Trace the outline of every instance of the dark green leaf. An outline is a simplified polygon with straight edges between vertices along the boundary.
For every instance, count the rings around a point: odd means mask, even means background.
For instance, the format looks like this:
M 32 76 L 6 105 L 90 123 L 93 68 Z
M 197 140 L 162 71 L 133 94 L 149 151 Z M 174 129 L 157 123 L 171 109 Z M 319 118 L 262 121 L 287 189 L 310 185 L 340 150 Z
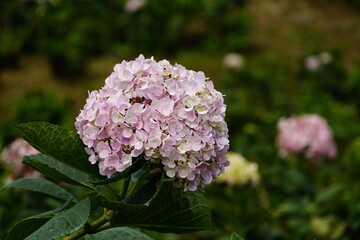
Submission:
M 211 211 L 203 195 L 198 192 L 185 192 L 180 188 L 174 188 L 171 183 L 166 182 L 162 184 L 160 191 L 150 203 L 148 207 L 144 206 L 141 210 L 137 209 L 129 209 L 123 212 L 119 211 L 115 216 L 112 222 L 112 225 L 119 226 L 133 226 L 161 232 L 166 232 L 181 233 L 192 232 L 211 228 Z
M 148 175 L 149 173 L 149 169 L 144 167 L 142 168 L 136 172 L 134 172 L 131 176 L 131 180 L 132 182 L 136 182 L 144 178 L 144 176 Z
M 126 198 L 122 200 L 122 202 L 130 204 L 143 204 L 146 206 L 148 206 L 155 195 L 157 191 L 157 183 L 158 179 L 156 178 L 155 178 L 151 181 L 150 181 L 143 186 L 139 188 L 136 192 Z
M 51 218 L 56 214 L 56 211 L 50 211 L 38 215 L 29 217 L 21 220 L 15 224 L 10 231 L 8 235 L 7 240 L 15 240 L 24 239 L 38 229 L 43 225 Z
M 144 164 L 146 160 L 141 156 L 135 161 L 134 161 L 132 165 L 127 168 L 122 172 L 121 172 L 110 178 L 106 178 L 92 177 L 89 178 L 90 182 L 97 185 L 103 185 L 115 182 L 125 178 L 129 176 L 133 173 L 139 170 Z
M 231 239 L 229 240 L 245 240 L 243 238 L 239 236 L 236 232 L 233 232 L 231 236 Z
M 340 192 L 344 190 L 344 188 L 345 188 L 343 184 L 334 184 L 328 188 L 318 193 L 316 197 L 316 202 L 319 203 L 323 203 L 328 201 L 332 198 L 339 195 Z
M 142 209 L 145 205 L 143 204 L 130 204 L 119 201 L 111 200 L 106 197 L 100 193 L 91 193 L 90 196 L 97 204 L 108 209 L 120 211 L 118 212 L 135 212 Z
M 63 188 L 45 179 L 39 178 L 23 178 L 14 181 L 11 183 L 5 186 L 0 189 L 0 192 L 6 189 L 11 188 L 19 188 L 23 189 L 42 193 L 59 200 L 65 200 L 65 201 L 69 199 L 74 198 L 72 194 Z
M 113 240 L 117 239 L 126 240 L 152 240 L 152 238 L 137 230 L 131 228 L 123 227 L 117 227 L 119 228 L 114 228 L 103 231 L 98 233 L 85 236 L 85 240 Z
M 90 202 L 88 198 L 86 198 L 75 205 L 71 208 L 63 211 L 57 214 L 41 227 L 30 235 L 24 240 L 45 240 L 43 239 L 50 240 L 55 239 L 66 235 L 71 233 L 81 228 L 86 223 L 89 216 L 90 208 Z
M 37 155 L 25 156 L 23 162 L 28 165 L 47 176 L 52 179 L 74 185 L 84 186 L 85 187 L 92 188 L 87 181 L 88 175 L 71 167 L 60 162 L 53 158 L 43 154 L 39 154 Z
M 39 151 L 83 172 L 96 176 L 101 176 L 98 172 L 98 168 L 96 165 L 92 165 L 88 160 L 88 155 L 84 149 L 84 145 L 78 135 L 74 132 L 57 125 L 44 122 L 33 122 L 29 123 L 23 123 L 16 126 L 21 130 L 21 135 L 25 140 Z
M 157 189 L 161 189 L 156 184 L 156 178 L 146 184 L 133 194 L 126 198 L 121 201 L 114 201 L 110 200 L 100 193 L 93 193 L 92 196 L 99 205 L 109 209 L 116 210 L 123 213 L 127 212 L 131 213 L 142 209 L 145 207 L 149 206 L 150 203 L 155 197 L 159 192 Z

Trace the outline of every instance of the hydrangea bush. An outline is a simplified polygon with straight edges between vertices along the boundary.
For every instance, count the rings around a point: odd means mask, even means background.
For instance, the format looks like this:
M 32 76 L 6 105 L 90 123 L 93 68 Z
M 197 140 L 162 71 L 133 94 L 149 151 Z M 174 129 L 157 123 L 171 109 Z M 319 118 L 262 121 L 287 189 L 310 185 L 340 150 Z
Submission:
M 212 82 L 206 78 L 203 72 L 194 72 L 178 64 L 172 65 L 166 60 L 157 62 L 152 58 L 146 59 L 141 55 L 134 60 L 115 65 L 114 71 L 105 81 L 105 85 L 99 90 L 90 92 L 88 98 L 75 123 L 77 133 L 53 124 L 42 122 L 25 123 L 18 125 L 23 138 L 39 151 L 39 155 L 25 156 L 23 162 L 47 176 L 49 180 L 40 178 L 19 179 L 1 188 L 0 192 L 10 188 L 20 188 L 43 193 L 59 202 L 59 206 L 50 212 L 26 218 L 17 223 L 9 232 L 8 239 L 81 239 L 113 239 L 113 236 L 120 236 L 124 239 L 151 239 L 140 231 L 128 227 L 134 227 L 163 232 L 183 233 L 197 231 L 211 228 L 211 213 L 201 190 L 216 179 L 229 164 L 225 155 L 229 147 L 227 124 L 224 120 L 226 108 L 221 93 L 215 90 Z M 102 207 L 104 213 L 100 218 L 96 214 Z M 61 187 L 53 183 L 62 182 Z M 67 188 L 69 184 L 75 186 Z

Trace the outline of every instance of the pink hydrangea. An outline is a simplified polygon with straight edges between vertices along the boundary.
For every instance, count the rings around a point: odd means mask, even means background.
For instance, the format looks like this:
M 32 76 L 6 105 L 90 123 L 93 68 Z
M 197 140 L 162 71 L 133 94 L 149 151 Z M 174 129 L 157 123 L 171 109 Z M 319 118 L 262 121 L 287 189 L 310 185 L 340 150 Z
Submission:
M 306 69 L 310 71 L 316 71 L 318 70 L 325 65 L 330 64 L 333 60 L 333 59 L 332 55 L 328 52 L 321 52 L 320 54 L 316 55 L 311 55 L 305 58 L 304 62 L 305 64 Z
M 316 71 L 321 67 L 321 63 L 320 59 L 316 56 L 311 55 L 311 56 L 306 57 L 305 61 L 305 65 L 308 70 L 311 71 Z
M 127 1 L 124 6 L 125 11 L 129 13 L 132 13 L 137 11 L 142 8 L 146 5 L 146 0 L 127 0 Z
M 281 118 L 278 123 L 278 135 L 276 141 L 276 143 L 279 148 L 279 152 L 280 156 L 284 157 L 301 153 L 307 158 L 317 162 L 322 158 L 333 158 L 336 156 L 337 152 L 336 146 L 333 140 L 333 134 L 325 119 L 315 114 L 307 114 L 309 115 L 304 115 L 287 118 Z
M 89 161 L 93 164 L 98 163 L 100 174 L 109 177 L 129 167 L 135 158 L 143 154 L 146 160 L 153 163 L 161 163 L 167 176 L 184 186 L 185 190 L 193 191 L 213 182 L 229 163 L 226 159 L 225 154 L 229 147 L 227 124 L 224 120 L 226 107 L 224 103 L 222 94 L 214 89 L 213 83 L 206 78 L 203 72 L 197 72 L 189 70 L 178 64 L 172 65 L 166 60 L 157 62 L 152 58 L 146 59 L 141 55 L 134 60 L 115 65 L 114 71 L 105 81 L 105 85 L 102 89 L 90 92 L 85 106 L 76 119 L 76 127 L 89 155 Z
M 21 139 L 17 139 L 7 146 L 2 152 L 0 158 L 5 165 L 5 166 L 11 173 L 10 177 L 7 182 L 20 178 L 27 177 L 41 177 L 41 173 L 37 172 L 30 167 L 22 163 L 23 156 L 38 154 L 39 152 L 25 141 L 26 140 Z

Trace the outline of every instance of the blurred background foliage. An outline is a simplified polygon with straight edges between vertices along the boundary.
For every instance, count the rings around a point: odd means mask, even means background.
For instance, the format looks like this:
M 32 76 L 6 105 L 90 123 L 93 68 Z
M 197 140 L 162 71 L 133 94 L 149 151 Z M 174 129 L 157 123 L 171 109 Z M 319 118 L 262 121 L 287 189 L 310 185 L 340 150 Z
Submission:
M 358 170 L 360 166 L 360 69 L 360 2 L 349 0 L 326 1 L 320 0 L 177 0 L 170 1 L 160 0 L 36 0 L 0 1 L 0 150 L 17 137 L 13 124 L 30 121 L 47 121 L 73 128 L 74 119 L 85 102 L 87 91 L 100 88 L 116 63 L 134 58 L 141 53 L 148 57 L 154 56 L 156 60 L 167 59 L 181 64 L 190 69 L 204 71 L 206 75 L 225 96 L 231 147 L 231 151 L 240 153 L 250 162 L 257 163 L 260 179 L 256 185 L 247 183 L 237 185 L 218 182 L 204 190 L 214 213 L 214 230 L 184 235 L 148 233 L 156 239 L 228 239 L 232 231 L 236 231 L 247 240 L 304 239 L 327 239 L 356 240 L 360 233 L 360 184 Z M 325 118 L 333 130 L 339 156 L 316 167 L 302 157 L 280 158 L 275 143 L 277 131 L 276 124 L 280 118 L 305 113 L 316 113 Z M 37 201 L 39 195 L 7 192 L 0 199 L 0 238 L 4 237 L 13 222 L 25 216 L 35 213 L 44 208 L 51 209 L 54 203 Z M 7 170 L 0 168 L 0 186 L 5 182 Z M 224 58 L 230 53 L 235 53 L 232 63 Z M 320 59 L 325 54 L 328 58 Z

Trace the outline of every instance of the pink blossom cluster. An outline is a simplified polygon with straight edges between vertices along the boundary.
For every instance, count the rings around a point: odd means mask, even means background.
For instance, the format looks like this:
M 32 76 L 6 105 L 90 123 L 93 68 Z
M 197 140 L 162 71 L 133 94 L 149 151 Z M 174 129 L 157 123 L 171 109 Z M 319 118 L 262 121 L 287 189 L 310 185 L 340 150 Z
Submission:
M 333 61 L 333 59 L 332 55 L 328 52 L 321 52 L 320 54 L 316 55 L 311 55 L 305 58 L 304 63 L 306 68 L 310 71 L 315 71 L 319 70 L 322 66 L 329 64 Z
M 129 13 L 131 13 L 135 12 L 139 10 L 145 6 L 147 1 L 145 0 L 127 0 L 127 1 L 124 6 L 125 11 Z
M 19 138 L 7 146 L 2 152 L 0 156 L 1 161 L 4 163 L 5 167 L 11 171 L 10 179 L 6 180 L 9 182 L 16 179 L 26 177 L 39 177 L 42 175 L 38 172 L 37 172 L 30 167 L 22 163 L 23 156 L 39 154 L 39 152 L 30 145 L 24 140 Z
M 305 114 L 307 115 L 296 116 L 288 118 L 281 118 L 278 123 L 278 135 L 276 141 L 279 150 L 280 156 L 284 157 L 301 153 L 307 158 L 316 162 L 323 158 L 333 158 L 336 156 L 337 152 L 336 146 L 333 140 L 333 134 L 325 119 L 316 114 Z
M 86 151 L 90 154 L 89 161 L 93 164 L 98 163 L 100 175 L 110 177 L 130 166 L 134 158 L 144 154 L 145 159 L 152 163 L 161 163 L 167 176 L 184 186 L 186 191 L 193 191 L 213 182 L 229 163 L 226 159 L 225 154 L 229 147 L 227 124 L 224 120 L 226 107 L 224 103 L 222 94 L 214 89 L 213 83 L 206 78 L 203 72 L 197 72 L 189 70 L 178 64 L 172 65 L 166 60 L 157 62 L 152 58 L 146 59 L 141 55 L 134 60 L 115 65 L 114 71 L 105 81 L 105 86 L 98 90 L 91 92 L 75 123 L 79 135 L 86 146 Z

